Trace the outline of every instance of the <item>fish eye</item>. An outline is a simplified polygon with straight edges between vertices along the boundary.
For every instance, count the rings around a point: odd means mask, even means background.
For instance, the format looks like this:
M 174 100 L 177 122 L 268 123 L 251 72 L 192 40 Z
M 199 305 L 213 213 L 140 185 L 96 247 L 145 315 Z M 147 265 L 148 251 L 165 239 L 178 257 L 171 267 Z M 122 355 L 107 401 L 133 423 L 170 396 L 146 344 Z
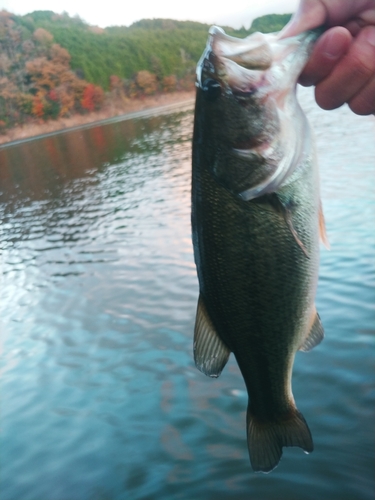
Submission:
M 219 98 L 221 94 L 221 87 L 219 82 L 213 79 L 210 78 L 205 80 L 204 81 L 201 88 L 202 88 L 205 97 L 208 101 L 212 102 Z

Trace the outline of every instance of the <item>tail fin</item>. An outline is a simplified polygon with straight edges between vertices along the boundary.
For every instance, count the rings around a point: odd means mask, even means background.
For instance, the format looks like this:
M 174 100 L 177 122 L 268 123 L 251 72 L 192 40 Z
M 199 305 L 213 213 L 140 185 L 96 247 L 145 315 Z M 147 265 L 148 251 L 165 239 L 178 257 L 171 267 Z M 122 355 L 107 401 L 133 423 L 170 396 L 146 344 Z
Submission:
M 282 447 L 296 446 L 301 448 L 307 453 L 313 452 L 313 443 L 311 434 L 307 424 L 302 414 L 296 408 L 289 418 L 275 422 L 261 422 L 253 417 L 248 409 L 247 422 L 247 426 L 248 434 L 247 438 L 251 464 L 254 471 L 267 473 L 274 469 L 278 464 L 282 455 Z

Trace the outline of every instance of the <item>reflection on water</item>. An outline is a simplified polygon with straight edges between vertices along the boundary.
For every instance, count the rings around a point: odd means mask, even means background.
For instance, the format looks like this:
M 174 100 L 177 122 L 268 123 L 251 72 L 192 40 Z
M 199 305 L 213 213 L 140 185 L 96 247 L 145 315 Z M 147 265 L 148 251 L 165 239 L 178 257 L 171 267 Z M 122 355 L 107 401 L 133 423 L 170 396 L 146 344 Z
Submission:
M 0 487 L 2 500 L 169 499 L 213 498 L 372 499 L 374 460 L 373 414 L 374 402 L 372 359 L 374 344 L 375 236 L 373 231 L 375 150 L 373 118 L 356 117 L 344 109 L 328 113 L 316 109 L 308 92 L 303 99 L 317 133 L 322 183 L 322 194 L 332 252 L 323 251 L 317 304 L 326 329 L 326 340 L 309 354 L 297 354 L 293 381 L 295 397 L 313 432 L 316 451 L 307 457 L 298 449 L 287 449 L 279 467 L 270 475 L 254 475 L 249 468 L 245 435 L 245 415 L 247 398 L 242 378 L 232 358 L 218 381 L 206 378 L 192 366 L 192 335 L 197 293 L 197 284 L 190 237 L 190 142 L 192 130 L 192 110 L 152 118 L 124 121 L 48 137 L 0 150 L 0 191 L 2 265 L 1 322 L 3 350 L 2 364 L 1 467 Z

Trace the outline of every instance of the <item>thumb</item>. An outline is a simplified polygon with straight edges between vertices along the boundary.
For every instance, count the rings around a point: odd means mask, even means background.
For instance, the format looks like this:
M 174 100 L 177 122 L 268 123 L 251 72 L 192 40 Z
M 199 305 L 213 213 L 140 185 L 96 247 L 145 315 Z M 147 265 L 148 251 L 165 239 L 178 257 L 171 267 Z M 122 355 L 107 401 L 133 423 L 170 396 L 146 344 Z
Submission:
M 299 5 L 298 9 L 292 17 L 290 21 L 283 29 L 280 33 L 279 38 L 284 38 L 294 36 L 304 31 L 318 27 L 322 25 L 327 21 L 329 16 L 324 3 L 319 0 L 302 0 Z

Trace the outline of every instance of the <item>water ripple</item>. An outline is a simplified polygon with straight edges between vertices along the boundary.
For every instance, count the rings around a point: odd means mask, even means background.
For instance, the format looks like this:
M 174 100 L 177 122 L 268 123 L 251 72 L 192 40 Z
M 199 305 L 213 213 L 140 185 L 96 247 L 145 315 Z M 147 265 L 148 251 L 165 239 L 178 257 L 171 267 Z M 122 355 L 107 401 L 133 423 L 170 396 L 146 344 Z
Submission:
M 372 227 L 375 213 L 374 168 L 375 164 L 374 119 L 355 116 L 344 108 L 328 113 L 317 109 L 309 92 L 302 95 L 316 132 L 321 170 L 323 202 L 332 251 L 322 251 L 317 305 L 326 329 L 326 340 L 313 352 L 297 354 L 293 383 L 294 395 L 312 430 L 316 449 L 308 458 L 298 449 L 286 449 L 280 467 L 267 477 L 250 473 L 245 436 L 246 390 L 238 369 L 232 357 L 219 380 L 208 379 L 195 369 L 192 358 L 192 336 L 198 289 L 190 235 L 190 176 L 192 111 L 110 124 L 49 137 L 0 150 L 0 165 L 6 165 L 7 174 L 0 168 L 1 247 L 3 252 L 2 312 L 3 354 L 1 365 L 2 386 L 1 489 L 4 500 L 56 500 L 232 498 L 363 500 L 370 500 L 373 486 L 373 414 L 374 402 L 372 356 L 374 346 L 375 234 Z

